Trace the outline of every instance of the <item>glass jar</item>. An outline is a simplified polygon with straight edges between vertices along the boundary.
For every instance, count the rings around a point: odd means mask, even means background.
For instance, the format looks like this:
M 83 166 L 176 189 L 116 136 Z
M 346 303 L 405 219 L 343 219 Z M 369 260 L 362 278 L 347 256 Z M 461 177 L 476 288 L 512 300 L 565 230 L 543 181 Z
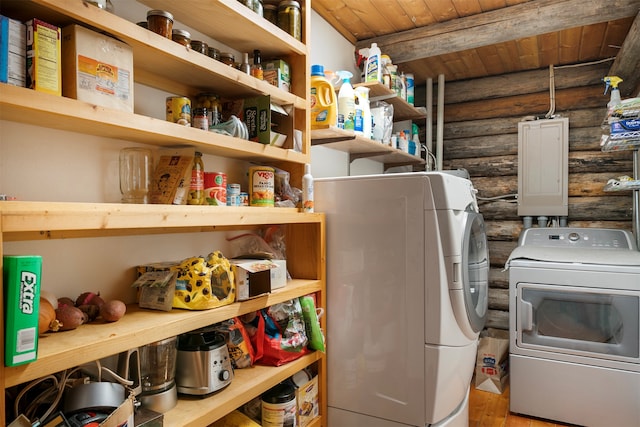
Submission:
M 233 54 L 228 52 L 221 52 L 220 55 L 220 61 L 230 66 L 234 66 L 235 60 L 235 58 Z
M 191 43 L 191 49 L 199 53 L 206 55 L 208 55 L 208 44 L 202 41 L 196 40 L 192 40 Z
M 208 121 L 209 127 L 216 125 L 220 123 L 221 106 L 220 99 L 218 95 L 213 93 L 201 93 L 196 96 L 194 103 L 194 108 L 207 108 Z
M 285 31 L 298 40 L 301 40 L 302 31 L 301 14 L 299 2 L 292 0 L 284 0 L 279 3 L 278 8 L 278 26 Z
M 263 17 L 273 24 L 277 26 L 278 6 L 275 4 L 264 4 L 263 7 Z
M 209 46 L 207 52 L 208 56 L 216 60 L 220 60 L 220 52 L 217 48 Z
M 205 204 L 204 179 L 204 165 L 201 152 L 196 151 L 193 164 L 189 192 L 187 200 L 187 204 L 192 205 L 201 205 Z
M 173 15 L 169 12 L 161 10 L 149 10 L 147 13 L 147 19 L 148 29 L 166 38 L 171 39 L 172 37 L 173 19 Z
M 201 107 L 197 107 L 193 109 L 192 120 L 192 127 L 207 131 L 209 128 L 208 112 L 207 108 Z
M 190 33 L 188 31 L 180 29 L 173 29 L 172 32 L 172 39 L 173 41 L 183 45 L 183 46 L 190 47 L 191 37 Z

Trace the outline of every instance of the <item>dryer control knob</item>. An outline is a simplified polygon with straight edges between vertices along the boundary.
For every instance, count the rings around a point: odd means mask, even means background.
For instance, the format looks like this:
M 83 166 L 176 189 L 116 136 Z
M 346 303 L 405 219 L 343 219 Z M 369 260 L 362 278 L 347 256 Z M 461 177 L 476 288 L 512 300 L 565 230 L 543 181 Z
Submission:
M 570 241 L 578 241 L 580 239 L 580 235 L 578 233 L 574 232 L 573 232 L 569 234 L 568 237 Z

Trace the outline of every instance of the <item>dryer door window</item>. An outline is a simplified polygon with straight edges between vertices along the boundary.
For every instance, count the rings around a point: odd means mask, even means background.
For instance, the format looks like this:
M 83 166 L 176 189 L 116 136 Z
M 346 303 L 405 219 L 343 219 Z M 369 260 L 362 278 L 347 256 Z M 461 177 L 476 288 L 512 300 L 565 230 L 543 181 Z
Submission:
M 463 282 L 465 303 L 468 319 L 474 332 L 479 332 L 484 328 L 488 307 L 488 295 L 489 257 L 486 232 L 482 215 L 474 212 L 467 212 L 466 216 L 462 256 L 463 274 Z
M 637 293 L 599 289 L 518 283 L 516 312 L 517 326 L 517 346 L 548 351 L 597 357 L 614 360 L 636 361 L 640 358 L 639 328 L 640 298 Z

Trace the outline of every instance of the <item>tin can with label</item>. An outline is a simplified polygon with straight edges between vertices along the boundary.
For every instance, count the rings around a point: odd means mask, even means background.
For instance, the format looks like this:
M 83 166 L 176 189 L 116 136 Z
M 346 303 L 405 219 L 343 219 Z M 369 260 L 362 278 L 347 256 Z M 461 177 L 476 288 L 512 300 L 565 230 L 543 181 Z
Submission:
M 249 168 L 249 202 L 250 206 L 270 207 L 274 207 L 275 183 L 275 168 L 264 166 L 254 166 Z
M 240 184 L 232 183 L 227 186 L 227 206 L 240 206 L 240 202 L 239 199 L 241 188 Z
M 248 193 L 244 192 L 241 192 L 238 197 L 239 199 L 239 206 L 249 206 L 249 197 Z
M 166 97 L 166 120 L 175 123 L 186 126 L 191 126 L 191 102 L 189 98 L 177 96 Z
M 225 173 L 219 172 L 205 172 L 204 180 L 205 188 L 205 200 L 207 205 L 223 206 L 227 206 L 227 177 Z

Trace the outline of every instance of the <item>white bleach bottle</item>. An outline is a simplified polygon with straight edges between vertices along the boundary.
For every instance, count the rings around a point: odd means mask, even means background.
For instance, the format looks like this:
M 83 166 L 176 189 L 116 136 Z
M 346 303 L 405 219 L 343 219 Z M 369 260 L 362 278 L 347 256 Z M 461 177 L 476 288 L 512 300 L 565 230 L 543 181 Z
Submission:
M 382 82 L 382 72 L 381 55 L 381 51 L 377 44 L 378 43 L 373 43 L 369 49 L 369 54 L 365 66 L 365 82 Z
M 370 139 L 372 134 L 372 119 L 370 107 L 369 93 L 370 89 L 368 87 L 360 86 L 354 89 L 355 94 L 356 104 L 355 111 L 356 111 L 354 123 L 354 132 Z

